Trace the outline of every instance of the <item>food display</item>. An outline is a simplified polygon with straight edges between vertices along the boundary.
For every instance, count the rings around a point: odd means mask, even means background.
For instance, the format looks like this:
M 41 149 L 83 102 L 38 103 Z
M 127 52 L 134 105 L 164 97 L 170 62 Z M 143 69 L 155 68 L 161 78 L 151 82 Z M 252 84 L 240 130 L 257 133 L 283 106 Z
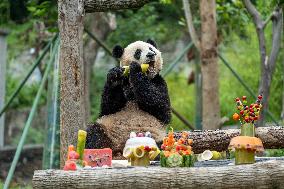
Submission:
M 130 137 L 126 142 L 123 152 L 123 156 L 128 159 L 129 163 L 133 166 L 148 166 L 150 165 L 150 161 L 153 161 L 157 156 L 160 152 L 155 141 L 151 136 L 151 132 L 146 132 L 145 135 L 141 133 L 136 134 L 135 132 L 130 132 Z
M 176 140 L 174 137 L 174 133 L 172 128 L 171 131 L 168 132 L 168 136 L 163 139 L 163 143 L 161 147 L 162 151 L 160 154 L 160 162 L 162 167 L 189 167 L 193 166 L 194 162 L 194 158 L 191 145 L 194 141 L 191 139 L 187 139 L 188 137 L 188 132 L 183 132 L 180 139 Z

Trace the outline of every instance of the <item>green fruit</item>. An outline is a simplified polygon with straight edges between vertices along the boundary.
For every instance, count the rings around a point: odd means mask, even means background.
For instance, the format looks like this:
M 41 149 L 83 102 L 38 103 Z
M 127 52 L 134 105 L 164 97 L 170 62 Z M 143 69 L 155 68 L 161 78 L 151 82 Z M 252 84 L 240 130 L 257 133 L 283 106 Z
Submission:
M 169 167 L 178 167 L 182 165 L 183 161 L 183 159 L 181 155 L 177 154 L 173 154 L 171 155 L 167 158 L 167 162 L 166 162 Z
M 192 167 L 194 165 L 195 159 L 193 155 L 184 155 L 183 158 L 184 164 L 183 162 L 184 166 L 185 167 Z
M 166 157 L 165 157 L 163 152 L 161 152 L 160 155 L 160 161 L 161 167 L 166 167 Z

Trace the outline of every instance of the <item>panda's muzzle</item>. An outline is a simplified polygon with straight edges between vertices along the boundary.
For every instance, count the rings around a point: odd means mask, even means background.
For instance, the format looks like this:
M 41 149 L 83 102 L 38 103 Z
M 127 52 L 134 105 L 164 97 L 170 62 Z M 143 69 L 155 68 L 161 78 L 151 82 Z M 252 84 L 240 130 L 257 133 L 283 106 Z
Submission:
M 146 56 L 148 59 L 153 59 L 155 57 L 156 53 L 152 52 L 148 52 Z
M 155 57 L 156 53 L 154 52 L 148 52 L 146 55 L 147 59 L 147 62 L 149 65 L 153 65 L 155 62 Z

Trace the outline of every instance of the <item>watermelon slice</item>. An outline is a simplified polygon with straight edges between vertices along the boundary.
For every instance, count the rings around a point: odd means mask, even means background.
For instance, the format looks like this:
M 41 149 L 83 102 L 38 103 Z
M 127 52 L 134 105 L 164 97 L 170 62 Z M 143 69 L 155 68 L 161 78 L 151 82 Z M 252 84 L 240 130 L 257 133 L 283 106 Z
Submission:
M 103 149 L 85 149 L 84 152 L 84 156 L 83 160 L 86 161 L 87 165 L 93 167 L 101 167 L 105 165 L 110 166 L 108 167 L 112 166 L 112 150 L 109 148 L 105 148 Z

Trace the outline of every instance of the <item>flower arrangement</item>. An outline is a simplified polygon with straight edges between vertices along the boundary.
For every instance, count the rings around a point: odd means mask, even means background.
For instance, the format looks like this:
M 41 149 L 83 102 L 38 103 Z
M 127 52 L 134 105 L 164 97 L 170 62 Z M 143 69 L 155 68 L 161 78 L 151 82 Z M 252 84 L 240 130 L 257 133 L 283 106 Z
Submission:
M 262 142 L 259 138 L 255 137 L 255 122 L 259 119 L 259 115 L 262 107 L 261 103 L 262 97 L 262 95 L 259 95 L 255 103 L 248 105 L 247 104 L 246 96 L 241 97 L 243 101 L 241 101 L 240 98 L 235 98 L 237 109 L 240 112 L 234 114 L 233 117 L 234 120 L 239 120 L 241 124 L 241 132 L 240 136 L 234 137 L 231 141 L 229 145 L 229 149 L 235 151 L 235 164 L 250 164 L 255 162 L 255 152 L 261 152 L 264 150 Z
M 245 123 L 252 123 L 252 124 L 259 119 L 259 114 L 262 107 L 261 101 L 262 99 L 262 95 L 259 95 L 257 100 L 256 102 L 251 104 L 248 107 L 247 102 L 247 97 L 245 96 L 242 97 L 242 102 L 239 97 L 235 99 L 237 108 L 239 110 L 239 114 L 237 113 L 234 114 L 233 117 L 234 120 L 239 120 L 242 126 Z
M 180 139 L 176 140 L 174 137 L 174 133 L 172 127 L 170 132 L 169 130 L 168 136 L 163 139 L 163 143 L 161 147 L 162 151 L 160 154 L 160 158 L 161 166 L 164 167 L 189 167 L 193 166 L 194 161 L 193 160 L 193 156 L 192 147 L 190 146 L 193 142 L 193 140 L 191 139 L 187 139 L 188 137 L 188 133 L 186 132 L 182 132 L 181 137 Z

